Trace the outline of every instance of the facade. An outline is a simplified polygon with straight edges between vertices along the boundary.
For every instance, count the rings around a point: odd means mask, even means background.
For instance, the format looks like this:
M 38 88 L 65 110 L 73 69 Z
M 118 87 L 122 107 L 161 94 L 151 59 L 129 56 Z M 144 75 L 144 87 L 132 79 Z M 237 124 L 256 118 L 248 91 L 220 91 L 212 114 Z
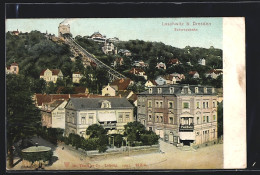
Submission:
M 117 46 L 116 48 L 112 42 L 105 42 L 103 48 L 102 46 L 102 51 L 106 54 L 117 54 Z
M 156 80 L 147 80 L 145 84 L 146 89 L 147 88 L 152 87 L 158 85 L 155 81 Z
M 189 74 L 191 77 L 197 79 L 195 78 L 199 78 L 199 73 L 196 71 L 190 71 Z
M 165 85 L 166 83 L 166 79 L 162 76 L 158 76 L 155 80 L 155 81 L 157 84 L 158 85 Z
M 159 64 L 158 62 L 156 68 L 161 69 L 166 69 L 166 67 L 165 63 L 161 62 Z
M 90 40 L 91 39 L 96 42 L 99 42 L 104 43 L 106 40 L 106 36 L 104 36 L 100 33 L 99 32 L 95 32 L 90 36 Z
M 133 74 L 137 76 L 144 77 L 145 80 L 147 80 L 147 76 L 144 70 L 143 70 L 139 68 L 133 68 L 128 72 L 131 74 Z
M 63 75 L 60 69 L 47 69 L 43 70 L 40 74 L 40 78 L 42 78 L 47 82 L 51 82 L 56 83 L 58 79 L 63 79 Z
M 116 94 L 116 90 L 108 84 L 108 85 L 103 88 L 102 91 L 102 96 L 115 96 Z
M 198 60 L 198 64 L 205 66 L 206 64 L 206 60 L 203 58 Z
M 57 100 L 47 103 L 43 103 L 43 105 L 41 109 L 42 119 L 42 126 L 46 126 L 48 128 L 58 128 L 65 129 L 65 108 L 64 108 L 67 103 L 67 100 Z
M 75 83 L 80 83 L 80 81 L 83 76 L 80 72 L 76 72 L 72 74 L 72 82 Z
M 62 23 L 60 23 L 58 29 L 58 37 L 62 37 L 63 33 L 64 34 L 70 33 L 70 26 L 68 23 L 67 25 Z
M 211 77 L 211 78 L 215 79 L 219 76 L 223 74 L 223 70 L 221 69 L 213 69 L 209 71 L 208 71 L 205 76 L 207 77 Z
M 13 62 L 10 66 L 6 67 L 6 74 L 18 74 L 19 72 L 19 65 L 18 64 L 14 62 L 14 64 Z
M 138 94 L 138 109 L 137 120 L 144 124 L 147 129 L 152 130 L 158 135 L 166 141 L 178 146 L 180 145 L 201 144 L 217 140 L 217 95 L 214 88 L 197 85 L 165 85 L 161 86 L 151 87 L 145 92 Z
M 134 121 L 133 112 L 134 106 L 125 98 L 108 97 L 110 98 L 71 98 L 65 107 L 66 112 L 65 117 L 65 135 L 67 136 L 71 133 L 77 134 L 86 137 L 86 130 L 90 125 L 95 124 L 103 125 L 102 126 L 109 131 L 108 134 L 113 134 L 118 133 L 122 134 L 124 131 L 124 125 L 128 123 Z

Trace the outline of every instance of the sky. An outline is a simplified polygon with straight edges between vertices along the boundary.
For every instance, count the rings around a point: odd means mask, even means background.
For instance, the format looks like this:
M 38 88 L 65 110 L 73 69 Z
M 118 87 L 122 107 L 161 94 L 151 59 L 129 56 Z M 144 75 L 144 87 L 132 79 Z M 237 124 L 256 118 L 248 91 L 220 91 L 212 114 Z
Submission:
M 123 41 L 139 39 L 139 40 L 161 42 L 174 47 L 183 48 L 187 46 L 208 48 L 212 46 L 216 48 L 222 49 L 222 18 L 215 18 L 212 17 L 208 18 L 72 18 L 68 19 L 62 18 L 50 18 L 38 19 L 34 18 L 26 19 L 6 19 L 6 32 L 17 30 L 24 32 L 29 32 L 33 30 L 37 30 L 41 32 L 47 32 L 58 36 L 58 29 L 59 23 L 64 22 L 70 24 L 71 32 L 74 37 L 78 35 L 85 36 L 89 36 L 95 32 L 99 32 L 109 38 L 117 37 Z

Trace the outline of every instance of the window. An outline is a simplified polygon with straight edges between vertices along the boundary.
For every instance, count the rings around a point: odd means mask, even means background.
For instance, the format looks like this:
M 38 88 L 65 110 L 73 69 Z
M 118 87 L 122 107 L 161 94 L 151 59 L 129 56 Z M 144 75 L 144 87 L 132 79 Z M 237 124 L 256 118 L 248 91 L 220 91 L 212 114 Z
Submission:
M 171 100 L 168 104 L 168 108 L 172 109 L 173 107 L 173 102 Z
M 118 116 L 119 122 L 123 122 L 123 113 L 119 113 L 119 118 Z
M 216 121 L 216 115 L 213 115 L 213 121 Z
M 160 120 L 161 118 L 161 122 L 163 122 L 163 117 L 161 115 Z
M 207 122 L 209 122 L 209 116 L 207 116 Z
M 85 117 L 81 117 L 81 124 L 85 124 L 86 122 L 86 121 Z
M 170 87 L 170 92 L 171 94 L 174 93 L 174 88 L 172 87 Z
M 200 107 L 200 102 L 197 102 L 196 104 L 196 108 L 199 109 Z
M 152 115 L 149 115 L 148 117 L 149 121 L 152 121 Z
M 128 113 L 125 114 L 126 120 L 126 122 L 129 122 L 130 118 L 130 114 Z
M 159 108 L 157 107 L 159 107 L 159 102 L 157 100 L 155 107 Z
M 188 88 L 186 88 L 188 87 L 184 88 L 184 93 L 187 94 L 188 92 Z
M 212 88 L 212 93 L 215 93 L 215 88 Z
M 155 117 L 157 118 L 157 122 L 159 122 L 159 116 Z
M 215 129 L 213 129 L 213 138 L 215 138 Z
M 205 86 L 204 91 L 204 93 L 207 93 L 207 88 Z
M 203 107 L 205 110 L 205 102 L 203 102 Z
M 172 124 L 173 124 L 173 117 L 168 118 L 170 119 L 169 123 Z
M 189 103 L 188 102 L 184 102 L 183 104 L 183 108 L 186 109 L 190 108 L 189 107 Z
M 89 114 L 89 120 L 88 124 L 91 125 L 93 124 L 93 120 L 94 114 Z
M 162 89 L 160 88 L 158 88 L 158 94 L 162 93 Z
M 209 104 L 210 103 L 206 102 L 206 108 L 209 108 Z
M 197 124 L 200 124 L 199 119 L 201 118 L 197 117 Z
M 205 121 L 206 117 L 207 116 L 203 116 L 203 123 L 205 123 L 206 119 Z
M 152 107 L 152 101 L 148 101 L 148 106 L 149 108 Z
M 163 106 L 163 102 L 160 102 L 160 103 L 159 107 L 162 108 Z
M 198 87 L 195 87 L 195 93 L 198 93 Z
M 213 108 L 215 108 L 216 107 L 215 102 L 214 100 L 213 104 Z
M 152 94 L 152 88 L 149 88 L 149 94 Z

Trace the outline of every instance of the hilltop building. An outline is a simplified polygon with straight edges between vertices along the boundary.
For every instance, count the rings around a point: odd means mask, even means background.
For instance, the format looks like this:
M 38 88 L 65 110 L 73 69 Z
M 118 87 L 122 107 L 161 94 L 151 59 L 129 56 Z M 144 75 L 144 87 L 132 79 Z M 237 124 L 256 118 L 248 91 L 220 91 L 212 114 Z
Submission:
M 150 87 L 147 91 L 137 94 L 138 98 L 137 106 L 138 104 L 137 120 L 141 122 L 148 129 L 153 131 L 166 141 L 178 146 L 194 144 L 201 144 L 217 140 L 217 100 L 218 98 L 214 88 L 205 86 L 195 85 L 181 85 L 167 85 L 152 87 Z
M 67 25 L 62 23 L 60 23 L 58 27 L 58 37 L 62 37 L 63 34 L 68 34 L 69 33 L 70 35 L 70 26 L 68 23 Z

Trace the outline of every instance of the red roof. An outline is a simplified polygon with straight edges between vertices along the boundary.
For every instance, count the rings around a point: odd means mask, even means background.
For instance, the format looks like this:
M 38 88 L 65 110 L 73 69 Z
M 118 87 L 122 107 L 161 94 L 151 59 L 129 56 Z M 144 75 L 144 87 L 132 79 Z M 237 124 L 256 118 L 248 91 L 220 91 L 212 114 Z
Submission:
M 128 72 L 134 74 L 140 74 L 138 73 L 143 72 L 145 71 L 139 68 L 133 68 Z
M 170 59 L 168 63 L 169 64 L 178 64 L 179 60 L 177 59 Z
M 214 72 L 216 74 L 221 74 L 223 72 L 221 70 L 211 69 L 211 70 L 207 72 L 209 73 L 213 73 Z
M 82 74 L 79 72 L 75 72 L 72 74 Z
M 163 78 L 167 80 L 171 80 L 170 81 L 172 80 L 174 76 L 172 75 L 165 75 Z
M 54 100 L 69 99 L 69 94 L 36 94 L 36 101 L 38 106 L 42 106 L 42 103 L 48 103 L 54 101 Z
M 51 70 L 53 75 L 58 75 L 61 70 L 59 69 L 49 69 Z M 40 75 L 43 76 L 45 71 L 48 69 L 45 69 L 41 71 Z
M 147 80 L 149 81 L 154 85 L 158 85 L 155 80 Z
M 74 87 L 74 89 L 75 93 L 79 94 L 80 93 L 85 93 L 87 88 L 85 87 Z
M 192 75 L 196 74 L 198 72 L 196 71 L 190 71 L 189 74 Z
M 11 64 L 11 66 L 18 66 L 18 64 L 14 62 L 14 63 Z
M 134 94 L 129 98 L 129 101 L 135 102 L 137 100 L 137 96 L 138 95 Z
M 126 90 L 129 85 L 131 81 L 131 79 L 127 78 L 125 79 L 118 79 L 114 81 L 110 84 L 111 86 L 116 85 L 118 88 L 118 90 Z

